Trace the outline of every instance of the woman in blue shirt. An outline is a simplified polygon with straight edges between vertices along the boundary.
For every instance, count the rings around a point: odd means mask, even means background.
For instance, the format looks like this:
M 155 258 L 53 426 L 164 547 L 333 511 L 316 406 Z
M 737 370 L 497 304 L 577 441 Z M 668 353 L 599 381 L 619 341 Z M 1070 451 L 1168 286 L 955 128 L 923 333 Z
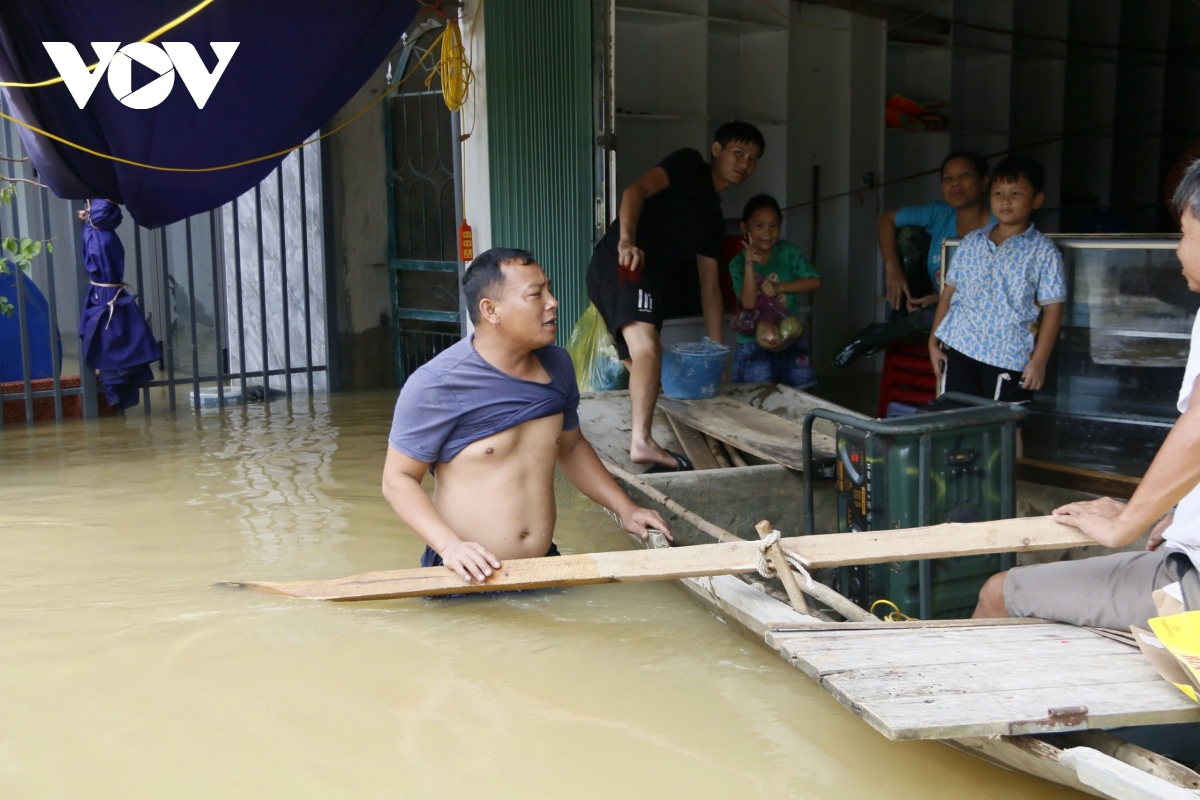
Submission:
M 877 220 L 879 247 L 885 266 L 888 303 L 898 310 L 904 300 L 910 309 L 937 304 L 942 243 L 946 238 L 961 237 L 988 224 L 992 218 L 986 195 L 988 165 L 984 156 L 971 152 L 956 152 L 948 156 L 942 163 L 942 189 L 944 200 L 920 206 L 912 206 L 881 213 Z M 927 265 L 934 292 L 925 296 L 913 297 L 897 248 L 897 228 L 906 226 L 920 226 L 931 234 Z

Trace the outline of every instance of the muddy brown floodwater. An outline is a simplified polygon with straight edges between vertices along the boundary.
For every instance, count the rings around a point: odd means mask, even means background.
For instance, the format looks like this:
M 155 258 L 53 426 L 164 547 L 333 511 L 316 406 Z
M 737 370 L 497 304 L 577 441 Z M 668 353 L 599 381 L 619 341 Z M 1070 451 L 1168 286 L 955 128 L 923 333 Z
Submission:
M 890 743 L 772 653 L 693 604 L 671 583 L 601 586 L 506 597 L 321 604 L 214 587 L 219 580 L 316 578 L 415 565 L 422 545 L 394 516 L 378 489 L 394 393 L 370 393 L 208 414 L 109 419 L 93 424 L 10 426 L 0 433 L 0 797 L 15 798 L 543 798 L 1064 798 L 1078 795 L 1001 770 L 935 743 Z M 605 514 L 567 486 L 561 486 L 558 543 L 567 553 L 630 547 Z

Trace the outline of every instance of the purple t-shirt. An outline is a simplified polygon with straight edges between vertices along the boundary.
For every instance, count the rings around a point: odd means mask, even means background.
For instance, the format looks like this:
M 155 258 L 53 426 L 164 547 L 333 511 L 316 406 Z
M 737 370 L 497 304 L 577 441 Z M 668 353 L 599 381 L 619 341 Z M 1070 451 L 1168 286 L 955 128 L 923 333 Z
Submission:
M 456 343 L 416 370 L 404 384 L 395 408 L 389 443 L 399 451 L 415 459 L 433 464 L 449 462 L 471 443 L 532 420 L 563 413 L 563 431 L 575 430 L 579 425 L 578 412 L 579 396 L 573 364 L 566 350 L 556 346 L 548 346 L 534 352 L 551 378 L 546 384 L 515 378 L 492 366 L 477 353 L 470 337 Z

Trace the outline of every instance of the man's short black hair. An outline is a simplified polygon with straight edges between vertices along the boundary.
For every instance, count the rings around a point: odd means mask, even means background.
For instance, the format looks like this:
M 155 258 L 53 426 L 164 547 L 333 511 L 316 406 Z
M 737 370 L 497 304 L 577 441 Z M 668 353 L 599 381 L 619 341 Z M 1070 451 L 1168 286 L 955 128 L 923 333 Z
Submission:
M 1040 163 L 1033 159 L 1023 156 L 1007 156 L 992 170 L 990 186 L 998 182 L 1003 183 L 1014 183 L 1023 177 L 1028 181 L 1036 194 L 1042 193 L 1044 185 L 1044 169 Z
M 510 248 L 492 248 L 475 257 L 463 276 L 462 287 L 471 323 L 478 325 L 480 318 L 479 303 L 484 298 L 495 299 L 496 295 L 503 289 L 505 278 L 501 267 L 505 264 L 517 263 L 522 265 L 535 263 L 535 257 L 528 251 Z
M 1173 195 L 1172 205 L 1177 214 L 1181 216 L 1186 211 L 1190 211 L 1193 217 L 1200 221 L 1200 158 L 1191 162 L 1185 171 Z
M 714 141 L 724 147 L 733 142 L 742 142 L 757 145 L 761 156 L 765 149 L 765 140 L 760 130 L 752 124 L 741 120 L 735 120 L 723 124 L 717 128 L 713 136 Z

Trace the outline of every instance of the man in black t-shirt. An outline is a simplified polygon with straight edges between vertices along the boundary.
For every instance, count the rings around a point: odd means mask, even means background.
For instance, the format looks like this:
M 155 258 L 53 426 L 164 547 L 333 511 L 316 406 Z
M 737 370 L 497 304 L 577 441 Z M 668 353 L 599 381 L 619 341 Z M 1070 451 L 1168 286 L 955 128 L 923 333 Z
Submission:
M 615 342 L 619 357 L 630 371 L 630 391 L 632 411 L 631 461 L 653 465 L 651 471 L 691 469 L 685 457 L 665 451 L 651 437 L 651 423 L 660 383 L 663 311 L 670 295 L 691 284 L 688 273 L 694 263 L 699 273 L 700 299 L 707 335 L 716 342 L 723 341 L 722 307 L 717 262 L 726 229 L 718 193 L 728 187 L 740 184 L 752 175 L 766 144 L 760 131 L 748 122 L 734 121 L 717 128 L 711 148 L 712 162 L 706 162 L 698 151 L 688 148 L 672 153 L 624 190 L 618 217 L 595 248 L 587 274 L 588 297 L 601 314 Z

